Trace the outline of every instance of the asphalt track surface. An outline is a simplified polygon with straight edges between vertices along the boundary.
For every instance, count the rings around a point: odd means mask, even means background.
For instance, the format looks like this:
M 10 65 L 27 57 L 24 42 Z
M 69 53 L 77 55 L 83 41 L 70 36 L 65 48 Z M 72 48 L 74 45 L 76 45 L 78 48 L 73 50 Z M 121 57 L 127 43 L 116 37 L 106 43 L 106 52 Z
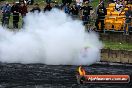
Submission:
M 72 65 L 53 65 L 35 64 L 16 64 L 1 63 L 0 66 L 0 88 L 132 88 L 132 65 L 121 65 L 113 64 L 115 65 L 101 64 L 96 64 L 88 66 L 83 66 L 88 74 L 125 74 L 130 75 L 131 80 L 130 83 L 122 84 L 81 84 L 83 85 L 77 84 L 76 75 L 78 66 Z

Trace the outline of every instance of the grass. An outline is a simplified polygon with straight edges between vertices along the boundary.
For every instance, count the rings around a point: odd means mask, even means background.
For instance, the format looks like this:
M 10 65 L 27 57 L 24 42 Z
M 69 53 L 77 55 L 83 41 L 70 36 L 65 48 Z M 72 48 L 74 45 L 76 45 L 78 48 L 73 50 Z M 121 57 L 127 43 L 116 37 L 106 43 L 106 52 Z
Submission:
M 125 43 L 117 42 L 103 41 L 104 45 L 104 48 L 107 49 L 120 50 L 132 50 L 132 44 L 130 43 Z

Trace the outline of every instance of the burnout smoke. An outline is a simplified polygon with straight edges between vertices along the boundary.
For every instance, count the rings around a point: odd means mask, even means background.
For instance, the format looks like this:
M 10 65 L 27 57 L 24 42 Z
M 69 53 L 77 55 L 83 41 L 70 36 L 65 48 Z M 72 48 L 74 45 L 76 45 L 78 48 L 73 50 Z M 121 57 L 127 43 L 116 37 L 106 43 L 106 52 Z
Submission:
M 102 48 L 102 44 L 99 40 L 97 34 L 92 32 L 88 33 L 85 32 L 81 21 L 77 20 L 72 20 L 72 18 L 68 16 L 63 12 L 58 10 L 52 10 L 51 12 L 35 14 L 29 13 L 25 19 L 26 24 L 25 27 L 18 32 L 13 33 L 15 32 L 7 31 L 10 29 L 5 29 L 1 27 L 0 28 L 0 62 L 13 63 L 40 63 L 56 65 L 61 65 L 59 64 L 66 65 L 75 65 L 86 64 L 88 65 L 94 63 L 100 59 L 100 49 Z

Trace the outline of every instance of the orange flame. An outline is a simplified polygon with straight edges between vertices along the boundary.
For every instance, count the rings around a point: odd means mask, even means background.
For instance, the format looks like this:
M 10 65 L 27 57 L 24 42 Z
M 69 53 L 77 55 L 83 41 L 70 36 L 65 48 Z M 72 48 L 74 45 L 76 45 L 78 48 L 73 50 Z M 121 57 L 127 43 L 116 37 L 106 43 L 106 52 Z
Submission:
M 84 69 L 83 70 L 82 66 L 79 66 L 79 70 L 78 68 L 80 76 L 84 76 L 86 73 Z

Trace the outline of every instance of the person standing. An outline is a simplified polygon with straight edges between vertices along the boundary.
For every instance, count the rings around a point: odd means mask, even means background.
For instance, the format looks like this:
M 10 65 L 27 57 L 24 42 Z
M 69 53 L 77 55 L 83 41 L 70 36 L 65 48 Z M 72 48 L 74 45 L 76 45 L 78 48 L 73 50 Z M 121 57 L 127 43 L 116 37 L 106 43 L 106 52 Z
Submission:
M 66 5 L 68 2 L 69 6 L 72 2 L 72 0 L 62 0 L 62 5 L 63 3 L 62 7 Z
M 98 9 L 97 10 L 97 17 L 95 25 L 98 31 L 99 30 L 99 26 L 98 25 L 100 21 L 101 23 L 101 31 L 103 31 L 104 27 L 104 22 L 105 16 L 107 13 L 106 7 L 105 9 L 103 2 L 102 4 L 100 4 Z
M 28 13 L 26 4 L 25 3 L 21 3 L 20 10 L 20 11 L 22 18 L 22 28 L 24 25 L 24 19 L 27 13 Z
M 65 3 L 67 4 L 64 6 L 64 11 L 66 14 L 70 14 L 70 7 L 69 3 Z
M 36 3 L 33 8 L 30 12 L 35 13 L 40 13 L 41 12 L 41 8 L 40 10 L 39 4 Z
M 90 14 L 90 11 L 93 10 L 92 6 L 89 6 L 89 2 L 87 1 L 86 1 L 84 6 L 81 8 L 82 14 L 82 20 L 84 24 L 85 25 L 89 23 L 89 20 L 90 16 L 89 18 Z
M 79 11 L 78 7 L 74 4 L 73 5 L 71 8 L 70 12 L 73 18 L 77 18 L 79 13 Z
M 115 8 L 117 11 L 121 12 L 121 11 L 123 7 L 122 3 L 118 0 L 116 3 Z
M 19 4 L 26 3 L 28 1 L 26 0 L 19 0 Z
M 66 5 L 66 0 L 62 0 L 62 7 Z
M 13 28 L 18 29 L 19 16 L 19 12 L 20 10 L 19 5 L 17 5 L 14 1 L 12 8 L 11 6 L 11 11 L 13 14 Z
M 78 8 L 79 10 L 81 6 L 82 7 L 83 0 L 76 0 L 76 4 Z
M 60 9 L 61 9 L 57 1 L 55 1 L 54 4 L 53 8 Z
M 7 27 L 9 27 L 9 22 L 11 11 L 11 7 L 9 3 L 7 1 L 6 4 L 2 6 L 2 26 Z
M 44 7 L 44 12 L 49 11 L 53 10 L 52 9 L 51 5 L 49 4 L 51 3 L 47 4 L 45 8 Z
M 132 31 L 130 30 L 131 28 L 132 16 L 132 7 L 128 7 L 128 11 L 125 12 L 126 19 L 125 24 L 124 33 L 127 34 L 128 34 L 129 31 Z

